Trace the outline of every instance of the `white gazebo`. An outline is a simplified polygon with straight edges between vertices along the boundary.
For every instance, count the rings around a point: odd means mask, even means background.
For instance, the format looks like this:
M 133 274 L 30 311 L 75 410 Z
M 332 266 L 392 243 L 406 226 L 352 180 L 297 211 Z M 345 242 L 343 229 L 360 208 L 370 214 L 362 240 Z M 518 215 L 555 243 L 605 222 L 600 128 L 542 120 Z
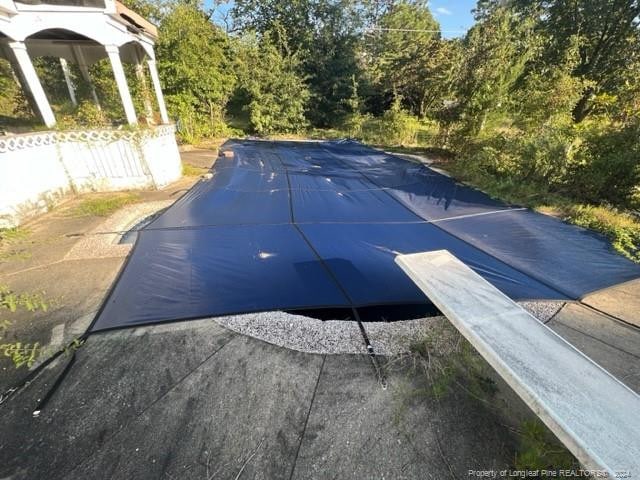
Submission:
M 88 66 L 103 58 L 109 58 L 128 123 L 135 124 L 138 118 L 129 90 L 122 62 L 135 63 L 137 75 L 144 79 L 144 63 L 148 67 L 156 97 L 162 123 L 169 123 L 156 67 L 153 47 L 158 34 L 155 26 L 116 0 L 0 0 L 0 56 L 10 62 L 33 109 L 48 127 L 55 126 L 56 120 L 30 58 L 44 55 L 60 58 L 72 103 L 76 102 L 74 87 L 69 78 L 67 62 L 76 63 L 85 81 L 91 84 Z M 146 102 L 144 115 L 150 117 L 150 102 Z M 94 102 L 98 103 L 98 98 L 93 91 Z
M 59 58 L 71 102 L 77 104 L 75 87 L 70 74 L 69 63 L 77 64 L 79 72 L 88 84 L 94 101 L 100 109 L 99 98 L 93 86 L 88 67 L 102 59 L 109 59 L 127 122 L 132 125 L 138 123 L 138 118 L 146 118 L 147 127 L 134 129 L 108 128 L 39 131 L 17 134 L 0 134 L 0 227 L 16 225 L 29 216 L 49 208 L 70 193 L 161 187 L 179 178 L 182 172 L 174 125 L 169 122 L 157 72 L 153 47 L 158 35 L 156 27 L 116 0 L 0 0 L 0 57 L 9 61 L 19 83 L 33 110 L 48 128 L 56 124 L 55 116 L 31 59 L 42 55 Z M 134 63 L 136 74 L 144 91 L 144 112 L 136 112 L 122 62 Z M 149 73 L 157 101 L 160 124 L 155 120 L 145 68 Z

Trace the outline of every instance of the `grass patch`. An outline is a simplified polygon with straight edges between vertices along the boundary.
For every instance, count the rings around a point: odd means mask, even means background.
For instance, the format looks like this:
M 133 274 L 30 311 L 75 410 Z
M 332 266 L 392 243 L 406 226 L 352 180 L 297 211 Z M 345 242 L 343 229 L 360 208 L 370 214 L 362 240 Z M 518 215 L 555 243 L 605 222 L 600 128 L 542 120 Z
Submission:
M 185 176 L 200 176 L 208 172 L 209 170 L 210 169 L 195 166 L 184 163 L 183 162 L 182 169 L 182 175 Z
M 22 248 L 16 248 L 15 244 L 27 238 L 31 232 L 27 229 L 19 227 L 14 227 L 12 228 L 8 228 L 0 229 L 0 256 L 0 263 L 18 260 L 18 261 L 30 259 L 33 256 L 31 252 Z
M 11 250 L 13 251 L 4 252 L 0 253 L 0 262 L 19 261 L 27 260 L 32 257 L 32 253 L 26 250 Z
M 42 350 L 41 346 L 38 342 L 32 343 L 13 342 L 11 343 L 0 343 L 0 355 L 9 358 L 17 369 L 23 366 L 27 366 L 29 368 L 33 365 L 40 355 Z
M 128 193 L 122 193 L 118 194 L 112 194 L 107 196 L 103 196 L 82 200 L 80 204 L 72 210 L 72 216 L 108 216 L 114 212 L 127 205 L 138 202 L 140 198 L 138 194 Z
M 30 233 L 30 230 L 20 227 L 14 227 L 10 228 L 0 228 L 0 244 L 10 243 L 25 239 Z

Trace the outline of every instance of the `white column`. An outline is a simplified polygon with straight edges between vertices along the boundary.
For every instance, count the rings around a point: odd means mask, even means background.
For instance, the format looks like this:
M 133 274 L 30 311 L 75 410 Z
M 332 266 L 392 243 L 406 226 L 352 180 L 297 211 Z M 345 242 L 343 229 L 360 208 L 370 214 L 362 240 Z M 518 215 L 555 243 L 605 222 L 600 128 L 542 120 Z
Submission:
M 169 120 L 165 104 L 163 95 L 160 84 L 159 78 L 156 67 L 156 62 L 152 59 L 148 59 L 147 62 L 149 69 L 156 96 L 161 118 L 163 124 L 168 124 Z
M 128 123 L 131 125 L 137 124 L 137 119 L 132 99 L 129 90 L 124 70 L 121 61 L 119 53 L 119 49 L 117 46 L 109 45 L 104 47 L 105 48 L 110 60 L 113 72 L 123 105 Z
M 145 111 L 145 115 L 148 125 L 152 124 L 153 120 L 153 111 L 151 99 L 147 81 L 144 70 L 143 64 L 137 51 L 134 51 L 135 59 L 135 68 L 136 76 L 141 86 L 144 104 Z
M 91 79 L 86 60 L 83 52 L 81 47 L 72 44 L 71 48 L 75 59 L 81 73 L 84 79 L 88 84 L 90 88 L 91 94 L 95 104 L 100 111 L 101 107 L 95 87 Z
M 60 57 L 60 62 L 63 74 L 70 98 L 72 103 L 74 107 L 77 107 L 77 101 L 74 86 L 72 82 L 68 65 L 66 59 Z
M 56 121 L 45 93 L 39 80 L 37 74 L 27 51 L 26 46 L 23 42 L 10 42 L 9 45 L 15 57 L 19 67 L 39 111 L 41 118 L 47 127 L 53 127 Z

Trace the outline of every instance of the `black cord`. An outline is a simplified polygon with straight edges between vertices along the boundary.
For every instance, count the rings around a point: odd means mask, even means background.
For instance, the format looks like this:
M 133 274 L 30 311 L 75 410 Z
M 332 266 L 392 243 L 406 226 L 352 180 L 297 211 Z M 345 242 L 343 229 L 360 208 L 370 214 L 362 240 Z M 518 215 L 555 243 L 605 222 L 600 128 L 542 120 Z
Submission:
M 56 379 L 54 383 L 37 405 L 33 412 L 33 417 L 38 417 L 42 411 L 49 401 L 53 396 L 62 382 L 66 377 L 71 368 L 75 362 L 76 358 L 76 351 L 74 350 L 69 361 L 65 367 Z

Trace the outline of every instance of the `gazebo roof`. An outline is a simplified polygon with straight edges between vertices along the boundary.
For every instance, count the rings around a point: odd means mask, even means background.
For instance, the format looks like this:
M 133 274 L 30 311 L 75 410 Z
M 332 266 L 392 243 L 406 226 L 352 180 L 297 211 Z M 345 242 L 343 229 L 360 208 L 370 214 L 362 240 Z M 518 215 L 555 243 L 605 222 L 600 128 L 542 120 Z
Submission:
M 159 38 L 156 26 L 117 0 L 0 0 L 0 32 L 2 36 L 14 41 L 23 41 L 27 39 L 35 39 L 55 41 L 79 41 L 90 39 L 101 45 L 110 44 L 120 46 L 130 41 L 135 40 L 152 45 Z
M 168 122 L 156 69 L 153 46 L 158 37 L 157 28 L 149 21 L 117 0 L 0 0 L 0 56 L 8 60 L 14 68 L 25 91 L 46 125 L 51 126 L 55 124 L 54 116 L 31 61 L 31 57 L 45 56 L 58 57 L 65 70 L 65 62 L 77 63 L 85 80 L 90 81 L 87 66 L 108 57 L 114 73 L 128 122 L 132 124 L 138 122 L 121 62 L 134 63 L 138 69 L 146 58 L 156 93 L 163 123 Z M 65 79 L 70 92 L 71 101 L 75 104 L 74 88 L 66 73 Z M 94 92 L 94 101 L 98 102 Z

